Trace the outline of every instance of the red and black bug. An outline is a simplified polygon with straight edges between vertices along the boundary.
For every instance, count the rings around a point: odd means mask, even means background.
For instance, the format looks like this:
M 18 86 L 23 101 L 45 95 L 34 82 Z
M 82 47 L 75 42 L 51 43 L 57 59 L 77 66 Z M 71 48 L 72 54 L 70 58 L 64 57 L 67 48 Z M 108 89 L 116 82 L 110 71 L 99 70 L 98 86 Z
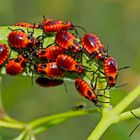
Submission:
M 115 86 L 116 84 L 117 78 L 120 70 L 122 70 L 130 67 L 131 66 L 126 66 L 119 68 L 118 64 L 115 58 L 107 55 L 107 56 L 104 57 L 103 68 L 104 68 L 104 72 L 103 73 L 100 69 L 100 65 L 98 68 L 96 71 L 96 72 L 98 71 L 106 77 L 101 77 L 107 79 L 107 85 L 105 89 L 113 87 L 117 88 L 120 87 L 127 85 L 127 83 L 117 86 Z
M 56 62 L 57 66 L 63 70 L 71 72 L 75 72 L 79 74 L 82 74 L 84 71 L 85 70 L 83 66 L 72 58 L 73 57 L 63 54 L 60 55 L 59 54 L 56 60 Z
M 75 30 L 76 33 L 78 33 L 76 29 L 76 27 L 80 28 L 86 32 L 86 31 L 83 27 L 76 25 L 75 25 L 70 21 L 66 21 L 66 22 L 59 20 L 45 19 L 45 16 L 44 19 L 41 24 L 40 27 L 43 28 L 44 31 L 47 32 L 56 32 L 62 29 L 71 30 Z
M 75 86 L 78 92 L 83 96 L 94 103 L 94 104 L 98 106 L 98 100 L 97 96 L 94 91 L 93 89 L 92 91 L 92 89 L 85 80 L 78 78 L 75 80 Z
M 52 46 L 42 49 L 40 49 L 37 53 L 37 57 L 42 60 L 56 61 L 56 59 L 59 54 L 63 54 L 64 53 L 64 49 L 58 46 Z
M 1 65 L 5 62 L 8 57 L 9 53 L 8 48 L 6 44 L 0 44 L 0 65 Z
M 36 80 L 36 83 L 39 85 L 43 87 L 51 87 L 58 86 L 63 84 L 63 80 L 57 79 L 51 79 L 42 77 L 38 77 Z
M 108 82 L 109 87 L 112 87 L 116 85 L 116 81 L 118 74 L 119 68 L 118 67 L 117 60 L 116 62 L 115 58 L 111 57 L 106 57 L 104 60 L 104 72 Z
M 71 27 L 72 29 L 72 25 L 73 26 L 71 22 L 64 22 L 60 20 L 56 20 L 46 19 L 41 23 L 43 24 L 41 24 L 44 31 L 47 32 L 56 32 L 63 28 L 64 29 L 69 29 Z
M 28 60 L 27 55 L 25 54 L 21 55 L 20 55 L 16 58 L 10 59 L 6 65 L 6 72 L 10 75 L 15 75 L 19 74 L 24 71 L 26 64 Z
M 96 35 L 92 33 L 87 33 L 82 37 L 81 41 L 85 51 L 89 57 L 91 59 L 96 58 L 100 60 L 102 60 L 104 58 L 105 48 L 103 44 L 101 42 L 97 35 Z
M 39 25 L 35 24 L 31 24 L 26 22 L 19 22 L 14 25 L 16 26 L 26 27 L 29 28 L 33 28 L 37 29 Z
M 55 41 L 57 44 L 58 45 L 63 48 L 67 50 L 72 50 L 72 52 L 81 52 L 82 50 L 82 48 L 80 44 L 72 34 L 66 30 L 61 29 L 63 30 L 58 31 L 56 35 Z
M 46 74 L 48 77 L 55 78 L 60 77 L 64 75 L 64 72 L 57 66 L 56 62 L 48 62 L 50 63 L 37 64 L 36 63 L 35 68 L 37 72 Z
M 10 32 L 7 38 L 8 38 L 8 42 L 10 46 L 14 48 L 23 49 L 27 47 L 31 47 L 35 46 L 37 42 L 35 37 L 33 37 L 31 33 L 31 35 L 29 35 L 22 30 L 21 29 L 17 30 L 19 29 L 15 30 L 14 30 Z

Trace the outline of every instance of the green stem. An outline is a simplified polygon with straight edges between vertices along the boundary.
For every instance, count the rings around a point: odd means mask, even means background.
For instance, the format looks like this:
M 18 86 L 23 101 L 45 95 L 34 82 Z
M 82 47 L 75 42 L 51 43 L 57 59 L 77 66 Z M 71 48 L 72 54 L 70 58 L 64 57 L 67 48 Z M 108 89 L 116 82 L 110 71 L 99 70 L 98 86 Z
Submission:
M 35 127 L 39 127 L 39 126 L 55 120 L 55 121 L 61 119 L 67 119 L 73 117 L 84 115 L 93 113 L 99 111 L 96 109 L 89 109 L 91 110 L 82 111 L 84 110 L 76 111 L 71 111 L 67 112 L 54 115 L 46 117 L 41 118 L 33 121 L 30 123 L 29 122 L 30 127 L 35 128 Z
M 118 105 L 116 105 L 112 111 L 115 111 L 113 112 L 119 114 L 126 109 L 136 98 L 140 96 L 140 85 L 138 86 L 127 95 Z
M 102 135 L 107 129 L 110 125 L 116 122 L 117 119 L 118 121 L 118 116 L 115 116 L 110 109 L 104 108 L 102 114 L 103 114 L 102 118 L 96 127 L 92 132 L 88 138 L 87 140 L 99 140 L 99 139 Z
M 45 132 L 48 130 L 48 127 L 40 127 L 36 129 L 33 131 L 33 134 L 37 134 Z
M 25 130 L 21 132 L 21 134 L 17 137 L 12 140 L 23 140 L 23 139 L 27 133 L 27 132 L 26 128 Z
M 111 121 L 105 117 L 102 117 L 102 118 L 95 129 L 94 130 L 88 138 L 87 140 L 99 140 L 99 139 L 101 136 L 111 124 L 113 122 Z
M 110 125 L 115 123 L 118 122 L 123 121 L 127 119 L 134 118 L 134 117 L 130 112 L 130 111 L 123 113 L 119 116 L 115 116 L 112 111 L 108 111 L 110 110 L 106 111 L 105 110 L 106 114 L 104 112 L 104 114 L 102 118 L 97 126 L 88 138 L 87 140 L 98 140 L 101 136 L 107 129 L 107 127 L 108 129 Z M 135 114 L 140 116 L 140 108 L 137 108 L 139 109 L 132 110 Z
M 133 116 L 130 111 L 126 111 L 128 112 L 125 112 L 121 114 L 120 113 L 119 121 L 123 121 L 127 119 L 134 118 L 134 114 Z M 140 108 L 138 108 L 131 111 L 135 114 L 135 115 L 139 117 L 140 115 Z
M 25 126 L 23 124 L 11 123 L 4 121 L 0 120 L 0 127 L 10 128 L 17 129 L 23 129 Z
M 99 139 L 111 124 L 119 122 L 123 120 L 124 120 L 134 117 L 130 112 L 127 112 L 120 114 L 129 105 L 140 95 L 140 86 L 137 87 L 126 96 L 119 104 L 115 106 L 115 108 L 111 110 L 107 109 L 104 109 L 102 114 L 103 114 L 102 118 L 98 125 L 96 127 L 92 132 L 88 138 L 87 140 L 99 140 Z M 138 110 L 137 108 L 134 113 L 136 112 L 137 113 L 140 115 L 140 113 L 137 112 L 140 112 L 139 108 Z
M 110 97 L 109 90 L 104 90 L 100 91 L 99 95 L 100 94 L 105 95 L 101 97 L 103 98 L 99 99 L 99 100 L 103 102 L 102 104 L 103 110 L 105 108 L 109 108 L 107 109 L 111 108 L 110 101 Z M 106 87 L 106 83 L 107 85 L 106 81 L 101 81 L 101 83 L 99 83 L 99 89 L 105 89 Z M 104 97 L 105 96 L 107 97 Z
M 5 114 L 3 105 L 2 100 L 2 77 L 0 75 L 0 118 L 3 118 Z
M 42 133 L 46 131 L 51 127 L 55 126 L 66 121 L 66 120 L 68 120 L 68 118 L 61 118 L 61 119 L 57 119 L 50 122 L 48 122 L 48 124 L 47 125 L 43 125 L 44 126 L 38 127 L 33 132 L 34 134 L 39 134 L 39 133 Z M 69 118 L 69 119 L 71 119 Z
M 19 124 L 23 125 L 24 123 L 11 117 L 12 116 L 8 116 L 7 113 L 3 118 L 2 120 L 6 121 L 6 122 Z

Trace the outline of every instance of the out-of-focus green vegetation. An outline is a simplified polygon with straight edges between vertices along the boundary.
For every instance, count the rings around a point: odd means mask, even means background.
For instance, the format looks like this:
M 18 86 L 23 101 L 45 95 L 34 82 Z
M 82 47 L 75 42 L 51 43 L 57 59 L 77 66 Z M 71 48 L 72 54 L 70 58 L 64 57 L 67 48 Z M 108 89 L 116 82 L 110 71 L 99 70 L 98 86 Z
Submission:
M 49 18 L 67 20 L 71 20 L 77 25 L 81 25 L 89 31 L 97 34 L 105 45 L 109 44 L 109 54 L 116 58 L 120 67 L 123 66 L 130 65 L 131 68 L 120 72 L 118 81 L 118 85 L 129 82 L 127 86 L 117 89 L 111 91 L 112 103 L 114 105 L 118 102 L 133 88 L 140 83 L 140 62 L 139 64 L 140 56 L 140 27 L 140 1 L 136 0 L 109 0 L 99 1 L 91 0 L 87 1 L 81 0 L 38 0 L 40 1 L 32 0 L 26 0 L 22 1 L 18 0 L 8 0 L 4 1 L 1 1 L 0 8 L 0 26 L 8 25 L 12 25 L 16 22 L 22 21 L 35 22 L 39 23 L 42 19 L 42 14 Z M 41 88 L 35 84 L 31 86 L 31 79 L 24 77 L 16 77 L 4 76 L 3 80 L 2 91 L 4 103 L 7 112 L 12 116 L 20 120 L 27 121 L 43 116 L 70 110 L 80 100 L 87 102 L 90 108 L 94 105 L 79 95 L 76 91 L 73 83 L 66 83 L 67 85 L 68 94 L 65 93 L 64 85 L 54 88 Z M 92 115 L 76 118 L 66 122 L 58 126 L 52 128 L 42 135 L 37 137 L 40 140 L 47 140 L 45 139 L 54 140 L 85 140 L 100 119 L 100 115 L 94 114 Z M 117 140 L 138 140 L 140 136 L 140 128 L 137 129 L 130 139 L 128 136 L 133 128 L 138 122 L 137 120 L 130 120 L 110 127 L 101 139 L 106 140 L 110 139 Z M 0 139 L 9 140 L 17 133 L 12 130 L 0 129 Z M 140 106 L 140 101 L 138 98 L 135 103 L 130 106 L 131 109 Z

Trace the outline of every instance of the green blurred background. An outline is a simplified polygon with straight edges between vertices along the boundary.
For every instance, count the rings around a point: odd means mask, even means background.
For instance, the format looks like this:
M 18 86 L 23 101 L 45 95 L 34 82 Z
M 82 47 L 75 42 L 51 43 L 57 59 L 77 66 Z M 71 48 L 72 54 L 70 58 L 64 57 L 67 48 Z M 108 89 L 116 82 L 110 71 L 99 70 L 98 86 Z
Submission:
M 124 83 L 129 83 L 127 86 L 111 91 L 112 103 L 114 105 L 118 102 L 132 89 L 136 87 L 140 82 L 140 65 L 139 61 L 140 57 L 140 0 L 99 0 L 50 0 L 6 0 L 1 2 L 0 7 L 0 24 L 1 26 L 14 24 L 15 22 L 24 21 L 30 22 L 32 23 L 41 21 L 43 13 L 48 18 L 67 20 L 71 20 L 77 25 L 83 26 L 89 31 L 97 34 L 105 45 L 109 43 L 109 54 L 116 58 L 120 67 L 123 66 L 130 65 L 131 68 L 120 72 L 118 80 L 118 85 Z M 89 108 L 94 105 L 80 96 L 76 91 L 73 83 L 67 83 L 68 93 L 67 95 L 65 92 L 64 86 L 53 88 L 42 88 L 36 85 L 37 84 L 31 85 L 31 79 L 23 77 L 16 77 L 4 76 L 2 88 L 3 100 L 6 111 L 12 116 L 23 121 L 29 121 L 36 118 L 66 111 L 71 110 L 73 105 L 74 105 L 79 101 L 87 102 Z M 39 140 L 85 140 L 100 119 L 100 115 L 96 114 L 72 119 L 58 126 L 51 128 L 46 132 L 38 137 Z M 138 122 L 135 118 L 127 121 L 111 126 L 102 137 L 101 140 L 138 140 L 140 136 L 140 128 L 137 129 L 130 139 L 128 135 Z M 10 140 L 17 134 L 14 130 L 0 129 L 0 140 Z M 140 106 L 140 99 L 138 99 L 128 108 L 132 109 Z

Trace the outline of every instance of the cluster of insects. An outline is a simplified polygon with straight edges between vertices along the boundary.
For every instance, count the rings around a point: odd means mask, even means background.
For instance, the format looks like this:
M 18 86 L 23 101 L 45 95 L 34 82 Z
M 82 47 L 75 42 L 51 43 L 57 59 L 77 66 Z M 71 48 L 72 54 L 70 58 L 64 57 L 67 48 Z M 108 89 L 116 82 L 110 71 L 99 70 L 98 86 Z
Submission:
M 113 57 L 108 55 L 108 49 L 106 49 L 104 45 L 96 34 L 86 31 L 83 27 L 76 25 L 69 21 L 67 22 L 59 20 L 55 20 L 49 19 L 44 18 L 44 20 L 40 24 L 20 23 L 16 23 L 15 26 L 20 26 L 19 29 L 10 29 L 9 27 L 10 32 L 7 36 L 8 43 L 12 50 L 9 52 L 8 46 L 4 44 L 0 44 L 0 64 L 1 66 L 5 65 L 6 73 L 10 75 L 16 75 L 26 71 L 27 74 L 30 72 L 34 75 L 39 75 L 39 78 L 36 79 L 36 81 L 39 85 L 47 87 L 60 85 L 64 83 L 63 78 L 66 74 L 75 74 L 78 76 L 74 80 L 75 86 L 78 92 L 83 96 L 94 103 L 96 106 L 100 107 L 98 97 L 101 94 L 96 93 L 96 85 L 97 81 L 101 78 L 106 78 L 107 82 L 106 88 L 104 90 L 115 86 L 119 70 L 124 68 L 119 68 L 116 59 Z M 87 63 L 90 65 L 94 65 L 93 62 L 96 61 L 97 63 L 97 70 L 92 70 L 89 66 L 84 66 L 82 60 L 84 54 L 88 59 Z M 53 43 L 48 45 L 44 47 L 44 39 L 47 39 L 48 35 L 52 33 L 56 35 Z M 88 72 L 92 72 L 92 78 L 90 83 L 80 77 Z M 42 29 L 42 35 L 38 36 L 39 37 L 34 37 L 34 29 Z M 10 55 L 13 51 L 18 52 L 18 57 L 10 59 Z M 86 33 L 81 37 L 78 33 L 77 29 L 81 29 Z M 25 27 L 30 28 L 33 30 L 25 32 L 20 27 Z

